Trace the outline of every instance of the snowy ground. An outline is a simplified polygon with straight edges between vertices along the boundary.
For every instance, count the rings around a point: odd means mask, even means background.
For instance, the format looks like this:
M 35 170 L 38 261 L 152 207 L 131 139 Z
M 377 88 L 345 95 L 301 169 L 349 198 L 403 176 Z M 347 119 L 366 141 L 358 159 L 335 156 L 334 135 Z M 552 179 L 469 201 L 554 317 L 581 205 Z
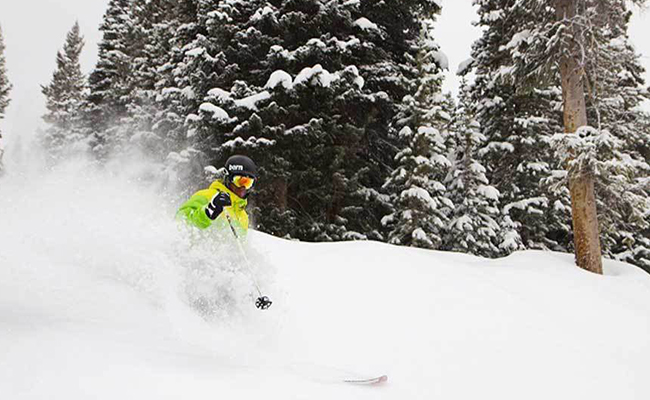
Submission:
M 572 255 L 525 251 L 500 260 L 487 260 L 465 255 L 402 248 L 371 242 L 312 244 L 291 242 L 252 232 L 249 245 L 263 291 L 275 301 L 270 310 L 256 311 L 250 298 L 251 284 L 241 263 L 231 262 L 237 250 L 208 244 L 204 238 L 192 238 L 172 220 L 176 204 L 152 185 L 137 179 L 73 167 L 53 173 L 13 172 L 0 180 L 0 399 L 419 399 L 650 399 L 650 276 L 630 265 L 606 261 L 606 277 L 596 276 L 573 267 Z M 376 386 L 352 386 L 339 379 L 389 374 L 389 382 Z

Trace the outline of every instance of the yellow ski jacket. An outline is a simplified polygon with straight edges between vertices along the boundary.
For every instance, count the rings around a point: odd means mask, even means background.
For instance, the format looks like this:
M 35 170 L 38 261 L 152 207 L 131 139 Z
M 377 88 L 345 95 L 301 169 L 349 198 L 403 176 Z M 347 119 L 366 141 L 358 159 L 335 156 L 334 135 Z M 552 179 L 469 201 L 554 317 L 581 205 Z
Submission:
M 200 229 L 205 229 L 215 226 L 219 231 L 230 230 L 226 214 L 229 218 L 239 237 L 245 238 L 248 230 L 249 223 L 249 219 L 245 209 L 247 205 L 247 200 L 239 197 L 233 192 L 226 187 L 222 181 L 217 180 L 212 183 L 208 189 L 201 190 L 197 192 L 178 209 L 177 216 L 183 218 L 190 224 Z M 229 194 L 231 199 L 231 206 L 224 207 L 223 211 L 213 222 L 206 214 L 205 209 L 209 202 L 219 192 L 224 192 Z

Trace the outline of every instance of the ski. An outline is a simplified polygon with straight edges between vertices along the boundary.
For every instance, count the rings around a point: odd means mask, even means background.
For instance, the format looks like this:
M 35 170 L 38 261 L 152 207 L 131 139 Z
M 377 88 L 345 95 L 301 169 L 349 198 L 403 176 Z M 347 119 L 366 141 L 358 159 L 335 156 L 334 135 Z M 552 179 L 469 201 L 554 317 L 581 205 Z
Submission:
M 377 377 L 364 379 L 344 379 L 343 382 L 351 384 L 366 385 L 373 385 L 383 383 L 387 381 L 388 380 L 388 376 L 386 375 L 382 375 Z

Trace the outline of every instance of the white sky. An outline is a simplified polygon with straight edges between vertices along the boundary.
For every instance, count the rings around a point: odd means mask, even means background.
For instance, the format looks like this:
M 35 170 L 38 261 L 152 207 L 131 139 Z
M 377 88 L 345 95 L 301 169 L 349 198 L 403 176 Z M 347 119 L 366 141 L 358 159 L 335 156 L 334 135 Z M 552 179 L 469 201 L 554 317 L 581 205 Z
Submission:
M 456 75 L 459 64 L 470 57 L 471 45 L 481 35 L 481 29 L 471 24 L 478 19 L 476 13 L 476 7 L 472 6 L 472 0 L 443 0 L 443 7 L 442 14 L 438 17 L 436 25 L 436 38 L 442 50 L 449 58 L 449 70 L 446 75 L 446 79 L 443 85 L 443 91 L 450 91 L 454 93 L 458 92 L 460 81 Z
M 5 147 L 9 146 L 20 137 L 31 138 L 36 128 L 42 125 L 41 118 L 45 111 L 44 98 L 41 92 L 41 86 L 49 83 L 56 65 L 56 52 L 63 47 L 66 34 L 78 19 L 83 36 L 86 40 L 86 45 L 82 54 L 82 68 L 86 74 L 94 67 L 97 51 L 97 43 L 100 37 L 98 28 L 109 0 L 0 0 L 0 22 L 6 46 L 5 53 L 9 78 L 14 87 L 10 94 L 11 103 L 6 113 L 6 118 L 0 122 L 6 140 Z
M 21 137 L 31 137 L 36 128 L 41 125 L 41 116 L 44 112 L 44 100 L 39 87 L 48 83 L 54 70 L 56 53 L 63 45 L 66 34 L 77 19 L 86 40 L 86 46 L 82 55 L 82 69 L 87 73 L 93 68 L 96 58 L 99 35 L 98 27 L 109 0 L 0 0 L 0 22 L 5 40 L 8 74 L 14 88 L 11 94 L 12 101 L 5 120 L 0 121 L 6 140 L 5 146 Z M 444 91 L 458 91 L 458 80 L 455 76 L 458 65 L 469 57 L 472 42 L 480 35 L 480 30 L 470 24 L 477 18 L 470 0 L 443 0 L 443 10 L 436 27 L 441 48 L 449 57 L 450 69 Z M 630 29 L 632 41 L 642 55 L 642 61 L 646 69 L 650 70 L 650 20 L 650 11 L 636 11 Z

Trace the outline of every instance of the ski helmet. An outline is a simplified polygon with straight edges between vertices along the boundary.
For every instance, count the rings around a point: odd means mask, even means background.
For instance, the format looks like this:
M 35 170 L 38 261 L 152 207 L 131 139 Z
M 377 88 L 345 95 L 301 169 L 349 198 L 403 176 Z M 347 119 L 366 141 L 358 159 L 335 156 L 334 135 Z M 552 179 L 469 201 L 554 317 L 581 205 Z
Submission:
M 245 175 L 257 179 L 257 166 L 249 157 L 241 155 L 234 155 L 229 158 L 226 162 L 225 167 L 229 177 L 236 175 Z

